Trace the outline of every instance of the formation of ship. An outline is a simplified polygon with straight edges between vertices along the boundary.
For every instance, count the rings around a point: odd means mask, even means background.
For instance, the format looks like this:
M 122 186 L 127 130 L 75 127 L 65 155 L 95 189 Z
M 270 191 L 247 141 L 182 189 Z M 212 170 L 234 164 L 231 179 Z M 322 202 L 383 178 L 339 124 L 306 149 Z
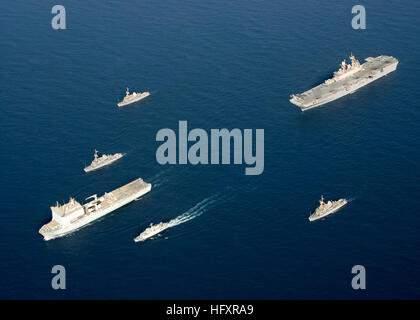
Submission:
M 347 199 L 340 199 L 336 201 L 329 201 L 326 203 L 324 202 L 324 198 L 322 195 L 321 198 L 319 202 L 320 204 L 318 208 L 309 217 L 309 221 L 314 221 L 325 217 L 331 214 L 336 212 L 348 203 Z
M 131 95 L 128 88 L 126 90 L 126 94 L 122 101 L 116 104 L 120 107 L 136 102 L 141 100 L 149 96 L 150 94 L 151 93 L 146 91 L 146 92 L 139 93 L 133 92 Z
M 57 202 L 55 206 L 51 207 L 52 217 L 51 221 L 45 224 L 40 228 L 39 232 L 44 238 L 44 240 L 49 240 L 66 235 L 77 230 L 119 208 L 139 198 L 151 190 L 151 184 L 144 181 L 140 178 L 133 181 L 99 197 L 95 194 L 85 199 L 86 203 L 83 205 L 73 198 L 66 203 L 61 205 Z M 94 158 L 90 165 L 84 168 L 84 172 L 90 172 L 104 167 L 110 165 L 124 156 L 122 153 L 108 154 L 103 154 L 99 158 L 97 149 L 95 149 Z M 123 102 L 118 103 L 119 107 L 127 105 L 138 101 L 150 95 L 149 92 L 138 93 L 134 92 L 130 95 L 128 87 Z
M 382 55 L 375 58 L 371 57 L 365 59 L 366 63 L 362 64 L 351 54 L 350 59 L 351 63 L 347 65 L 346 60 L 342 61 L 340 69 L 334 73 L 332 78 L 327 80 L 322 84 L 300 94 L 295 94 L 291 95 L 290 102 L 298 106 L 303 111 L 315 108 L 354 92 L 360 88 L 382 77 L 395 70 L 398 64 L 398 60 L 391 56 L 386 56 Z
M 82 205 L 73 198 L 63 205 L 57 204 L 51 208 L 52 214 L 52 220 L 40 228 L 39 233 L 47 240 L 53 239 L 62 236 L 79 229 L 99 218 L 139 198 L 151 190 L 151 185 L 139 178 L 100 197 L 95 194 L 84 200 L 91 200 Z M 350 59 L 351 63 L 347 64 L 345 60 L 341 63 L 341 68 L 335 72 L 333 78 L 327 80 L 322 84 L 303 93 L 291 96 L 290 102 L 300 107 L 302 111 L 317 107 L 349 94 L 396 69 L 398 62 L 396 58 L 388 56 L 379 56 L 375 58 L 366 58 L 366 63 L 362 64 L 351 54 Z M 325 203 L 322 195 L 319 207 L 309 217 L 309 221 L 315 221 L 336 212 L 348 203 L 347 199 L 341 199 Z M 83 169 L 86 173 L 107 166 L 124 156 L 120 153 L 98 156 L 98 151 L 95 149 L 94 158 L 91 164 Z M 160 233 L 170 227 L 168 223 L 161 222 L 156 225 L 151 224 L 133 240 L 137 242 L 144 241 Z M 150 95 L 149 92 L 138 93 L 134 92 L 130 94 L 127 87 L 126 96 L 117 106 L 121 107 L 139 101 Z
M 117 153 L 110 155 L 103 154 L 101 157 L 98 157 L 98 152 L 95 148 L 94 157 L 94 158 L 90 165 L 84 168 L 84 171 L 87 172 L 93 171 L 101 168 L 111 164 L 112 163 L 123 157 L 123 153 Z

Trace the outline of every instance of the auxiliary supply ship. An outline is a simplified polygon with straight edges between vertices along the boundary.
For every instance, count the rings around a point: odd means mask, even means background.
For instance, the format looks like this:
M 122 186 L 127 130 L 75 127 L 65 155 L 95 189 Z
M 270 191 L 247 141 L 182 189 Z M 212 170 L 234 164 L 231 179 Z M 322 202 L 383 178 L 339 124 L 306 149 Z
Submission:
M 354 92 L 360 88 L 386 75 L 391 72 L 396 70 L 399 61 L 395 58 L 391 56 L 386 56 L 382 55 L 375 58 L 371 57 L 365 58 L 366 62 L 362 64 L 351 54 L 350 59 L 351 63 L 347 65 L 346 60 L 342 61 L 340 69 L 334 73 L 333 77 L 327 80 L 322 84 L 300 94 L 291 95 L 290 102 L 298 106 L 303 111 L 314 108 L 335 100 L 346 95 Z
M 315 211 L 314 213 L 309 216 L 309 221 L 314 221 L 320 219 L 337 211 L 342 207 L 348 203 L 347 199 L 340 199 L 336 201 L 329 201 L 326 203 L 324 202 L 324 198 L 325 197 L 321 196 L 321 200 L 319 201 L 320 205 Z
M 68 203 L 61 205 L 57 202 L 56 206 L 51 207 L 52 215 L 52 220 L 48 223 L 42 226 L 38 233 L 44 236 L 44 240 L 48 240 L 65 235 L 76 230 L 101 217 L 137 199 L 147 193 L 151 190 L 151 184 L 144 181 L 140 178 L 135 180 L 98 198 L 96 194 L 85 199 L 93 199 L 83 205 L 71 197 Z
M 150 92 L 146 92 L 140 93 L 133 92 L 132 94 L 129 93 L 129 89 L 127 87 L 126 91 L 126 95 L 123 100 L 117 104 L 118 106 L 119 107 L 120 107 L 136 102 L 145 98 L 150 95 Z
M 93 162 L 88 166 L 84 168 L 84 171 L 87 172 L 93 171 L 99 169 L 112 163 L 123 157 L 123 153 L 117 153 L 112 155 L 108 155 L 104 154 L 100 157 L 98 157 L 98 151 L 95 149 Z

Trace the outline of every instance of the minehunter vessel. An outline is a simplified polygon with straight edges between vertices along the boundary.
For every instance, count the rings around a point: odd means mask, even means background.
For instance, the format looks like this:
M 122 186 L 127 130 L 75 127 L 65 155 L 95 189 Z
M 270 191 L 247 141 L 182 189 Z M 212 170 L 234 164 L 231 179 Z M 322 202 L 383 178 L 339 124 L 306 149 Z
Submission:
M 322 105 L 354 92 L 360 88 L 386 75 L 391 72 L 396 70 L 399 61 L 395 58 L 391 56 L 386 56 L 382 55 L 375 58 L 371 57 L 365 58 L 366 62 L 362 65 L 352 54 L 350 57 L 351 64 L 347 64 L 345 60 L 342 61 L 340 69 L 334 73 L 333 77 L 327 80 L 322 84 L 300 94 L 291 95 L 290 102 L 298 106 L 303 111 L 305 111 Z
M 129 93 L 129 89 L 127 87 L 126 91 L 126 95 L 123 100 L 117 104 L 118 106 L 119 107 L 120 107 L 136 102 L 145 98 L 150 95 L 150 92 L 146 92 L 140 93 L 133 92 L 132 94 Z
M 161 222 L 159 224 L 155 225 L 154 225 L 151 223 L 149 227 L 145 229 L 142 233 L 134 239 L 135 242 L 144 241 L 149 238 L 165 230 L 170 227 L 169 223 L 165 223 Z
M 329 201 L 326 203 L 324 202 L 324 198 L 325 197 L 321 196 L 321 200 L 319 201 L 320 205 L 315 211 L 314 213 L 309 216 L 309 221 L 314 221 L 320 219 L 337 211 L 349 202 L 345 199 L 340 199 L 336 201 Z
M 140 178 L 135 180 L 98 198 L 96 194 L 85 199 L 93 199 L 83 205 L 71 197 L 69 202 L 63 205 L 56 204 L 56 206 L 51 207 L 52 215 L 52 220 L 40 228 L 39 233 L 44 236 L 44 240 L 50 240 L 67 234 L 76 230 L 101 217 L 139 198 L 151 190 L 151 184 L 144 181 Z
M 108 165 L 114 162 L 123 157 L 123 153 L 117 153 L 112 155 L 108 155 L 104 154 L 100 157 L 98 157 L 98 152 L 95 148 L 94 157 L 94 159 L 90 165 L 84 168 L 84 171 L 87 172 L 93 171 Z

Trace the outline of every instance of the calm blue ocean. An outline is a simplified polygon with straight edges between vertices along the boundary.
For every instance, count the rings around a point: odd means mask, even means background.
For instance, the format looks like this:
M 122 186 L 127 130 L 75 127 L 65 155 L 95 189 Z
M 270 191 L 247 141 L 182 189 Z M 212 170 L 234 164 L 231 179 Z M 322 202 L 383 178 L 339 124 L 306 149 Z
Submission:
M 353 1 L 149 0 L 61 1 L 67 11 L 67 30 L 56 31 L 51 28 L 51 9 L 56 1 L 0 1 L 0 209 L 0 298 L 97 299 L 182 299 L 186 298 L 335 299 L 420 298 L 420 191 L 419 26 L 420 2 L 412 0 L 366 1 L 367 30 L 352 30 L 351 25 Z M 163 127 L 177 129 L 179 120 L 187 120 L 189 128 L 265 129 L 265 170 L 261 176 L 245 176 L 243 165 L 159 165 L 156 161 L 156 132 Z M 69 236 L 45 243 L 37 230 L 50 219 L 50 206 L 74 196 L 80 201 L 93 194 L 112 190 L 140 176 L 153 184 L 151 193 Z M 303 113 L 288 101 L 290 94 L 304 91 L 326 80 L 352 51 L 359 59 L 382 54 L 394 56 L 400 60 L 397 71 L 348 96 L 320 108 Z M 170 220 L 188 211 L 202 215 L 164 232 L 159 238 L 142 243 L 132 241 L 149 223 Z M 315 223 L 308 223 L 309 212 L 315 209 L 321 193 L 329 199 L 350 198 L 351 202 L 337 214 Z M 124 159 L 98 172 L 84 174 L 83 167 L 91 161 L 94 149 L 107 153 L 126 152 Z M 126 86 L 137 91 L 151 91 L 151 97 L 120 110 L 115 103 L 123 97 Z M 51 266 L 61 264 L 67 269 L 67 290 L 57 291 L 51 289 Z M 358 264 L 366 266 L 367 290 L 351 289 L 351 267 Z M 201 211 L 189 210 L 201 202 Z

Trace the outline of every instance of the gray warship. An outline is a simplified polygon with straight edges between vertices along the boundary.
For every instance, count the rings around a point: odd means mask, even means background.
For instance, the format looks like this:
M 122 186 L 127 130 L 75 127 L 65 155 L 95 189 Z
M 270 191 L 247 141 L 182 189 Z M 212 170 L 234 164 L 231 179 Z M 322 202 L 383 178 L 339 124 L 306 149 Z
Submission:
M 334 73 L 333 77 L 327 80 L 322 84 L 300 94 L 292 94 L 290 102 L 298 106 L 303 111 L 305 111 L 322 105 L 354 92 L 360 88 L 386 75 L 391 72 L 396 70 L 399 61 L 395 58 L 391 56 L 386 56 L 382 55 L 375 58 L 369 57 L 365 59 L 366 62 L 362 64 L 351 54 L 350 59 L 351 63 L 347 65 L 346 60 L 342 61 L 340 69 Z
M 128 88 L 126 90 L 126 95 L 122 101 L 117 104 L 118 106 L 119 107 L 120 107 L 136 102 L 145 98 L 150 95 L 150 92 L 146 92 L 140 93 L 133 92 L 131 95 Z
M 41 227 L 39 232 L 44 238 L 44 240 L 50 240 L 68 234 L 109 213 L 139 198 L 151 190 L 151 184 L 144 181 L 140 178 L 135 180 L 100 197 L 95 194 L 85 199 L 90 201 L 82 205 L 74 199 L 70 198 L 69 202 L 62 205 L 57 204 L 53 207 L 51 207 L 52 215 L 51 221 Z
M 326 203 L 324 202 L 324 198 L 325 197 L 321 196 L 321 200 L 319 201 L 320 205 L 319 206 L 315 211 L 314 213 L 309 216 L 309 221 L 314 221 L 320 219 L 337 211 L 342 207 L 348 203 L 347 199 L 340 199 L 336 201 L 329 201 Z
M 83 171 L 88 172 L 93 171 L 99 169 L 112 163 L 123 157 L 123 153 L 117 153 L 112 155 L 108 155 L 104 154 L 100 157 L 98 157 L 98 152 L 95 148 L 94 157 L 94 159 L 89 166 L 85 167 Z
M 170 227 L 170 224 L 168 223 L 160 222 L 159 224 L 153 225 L 152 222 L 148 228 L 147 228 L 134 239 L 135 242 L 144 241 L 153 236 L 165 230 Z

